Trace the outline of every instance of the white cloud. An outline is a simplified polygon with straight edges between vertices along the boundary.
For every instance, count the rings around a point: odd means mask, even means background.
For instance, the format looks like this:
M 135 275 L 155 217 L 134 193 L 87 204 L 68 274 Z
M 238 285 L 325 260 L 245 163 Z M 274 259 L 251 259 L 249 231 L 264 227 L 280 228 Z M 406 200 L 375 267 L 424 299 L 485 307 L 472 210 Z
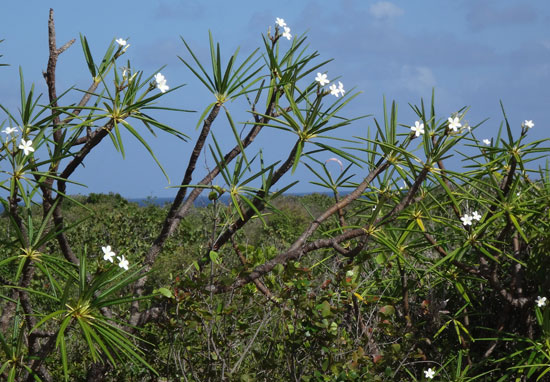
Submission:
M 414 66 L 404 65 L 401 69 L 401 75 L 400 82 L 403 87 L 410 91 L 414 93 L 421 94 L 427 94 L 431 93 L 432 88 L 436 86 L 437 82 L 435 76 L 430 68 L 423 66 Z
M 388 1 L 380 1 L 371 5 L 369 9 L 370 14 L 377 19 L 388 19 L 400 16 L 404 14 L 404 10 L 400 8 L 392 3 Z

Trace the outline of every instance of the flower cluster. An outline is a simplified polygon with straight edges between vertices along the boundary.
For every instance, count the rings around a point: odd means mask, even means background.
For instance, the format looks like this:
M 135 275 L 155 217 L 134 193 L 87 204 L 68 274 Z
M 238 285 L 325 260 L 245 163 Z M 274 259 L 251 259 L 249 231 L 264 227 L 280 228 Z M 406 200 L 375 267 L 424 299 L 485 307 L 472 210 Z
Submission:
M 483 143 L 486 145 L 490 145 L 491 144 L 491 140 L 489 139 L 483 139 Z
M 292 38 L 290 26 L 289 28 L 284 20 L 285 19 L 279 18 L 277 17 L 275 21 L 277 27 L 283 28 L 283 31 L 282 36 L 286 38 L 288 39 L 286 40 L 291 40 Z
M 345 93 L 344 87 L 342 83 L 339 80 L 338 82 L 338 86 L 337 88 L 335 84 L 332 84 L 329 88 L 331 92 L 331 95 L 333 95 L 337 97 L 337 99 L 339 95 L 342 95 L 342 97 Z
M 538 307 L 540 308 L 546 306 L 547 302 L 547 298 L 545 297 L 538 296 L 538 297 L 535 302 L 536 302 Z
M 418 137 L 423 134 L 425 133 L 424 128 L 424 124 L 419 121 L 415 121 L 415 125 L 413 126 L 411 126 L 411 131 L 414 132 L 416 137 Z
M 109 261 L 112 263 L 114 262 L 113 258 L 116 256 L 116 259 L 119 261 L 119 267 L 128 270 L 129 264 L 128 260 L 123 256 L 125 255 L 119 256 L 117 256 L 113 250 L 112 252 L 111 246 L 107 245 L 109 246 L 102 246 L 102 250 L 104 254 L 103 259 Z
M 164 93 L 169 90 L 169 87 L 166 82 L 166 78 L 159 72 L 154 77 L 156 83 L 156 87 L 162 92 L 160 93 Z
M 35 151 L 35 150 L 32 146 L 33 143 L 32 140 L 26 140 L 22 138 L 18 147 L 21 150 L 23 150 L 25 156 L 29 155 L 30 153 Z M 6 127 L 1 131 L 5 134 L 9 136 L 6 138 L 6 142 L 10 139 L 10 135 L 13 140 L 16 132 L 17 134 L 18 128 L 19 127 Z
M 479 211 L 475 211 L 471 214 L 473 215 L 466 214 L 460 218 L 464 226 L 472 225 L 472 222 L 473 220 L 480 221 L 482 216 L 477 212 Z
M 343 86 L 342 82 L 338 81 L 338 87 L 336 84 L 332 84 L 329 88 L 330 92 L 330 94 L 336 96 L 334 97 L 338 97 L 341 95 L 343 96 L 345 93 L 344 84 Z M 329 83 L 331 81 L 327 78 L 327 74 L 321 73 L 318 72 L 316 78 L 314 80 L 318 82 L 320 86 L 323 86 Z

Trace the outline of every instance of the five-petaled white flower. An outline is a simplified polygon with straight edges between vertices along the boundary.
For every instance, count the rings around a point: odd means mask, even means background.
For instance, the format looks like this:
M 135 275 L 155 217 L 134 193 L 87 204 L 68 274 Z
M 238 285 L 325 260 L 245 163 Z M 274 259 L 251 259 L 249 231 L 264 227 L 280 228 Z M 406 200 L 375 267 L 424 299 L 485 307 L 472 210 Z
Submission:
M 344 86 L 339 80 L 338 85 L 338 90 L 343 97 L 345 93 Z
M 154 76 L 154 80 L 155 78 L 157 88 L 163 93 L 169 90 L 169 87 L 166 82 L 166 78 L 160 73 L 158 73 Z
M 129 264 L 128 260 L 123 255 L 121 256 L 117 256 L 117 258 L 119 261 L 119 267 L 121 268 L 125 268 L 123 269 L 128 270 Z
M 17 131 L 17 127 L 6 127 L 2 132 L 8 135 L 13 133 Z
M 286 23 L 285 23 L 284 19 L 280 18 L 277 17 L 275 21 L 275 22 L 278 26 L 284 28 L 282 27 L 286 27 Z
M 412 132 L 414 132 L 416 137 L 419 137 L 420 135 L 425 133 L 424 128 L 424 124 L 419 121 L 415 121 L 415 125 L 410 127 Z
M 525 127 L 526 127 L 530 129 L 535 126 L 534 125 L 534 124 L 532 120 L 525 120 L 522 125 Z
M 290 40 L 292 39 L 291 30 L 290 28 L 285 26 L 284 29 L 284 31 L 282 35 L 284 37 L 288 39 L 286 40 Z
M 102 246 L 102 250 L 104 253 L 104 257 L 103 255 L 104 260 L 107 260 L 113 263 L 113 258 L 116 254 L 112 251 L 111 246 L 107 245 L 109 246 Z
M 157 83 L 165 82 L 166 80 L 166 79 L 160 72 L 156 74 L 155 74 L 154 78 Z
M 489 139 L 483 139 L 483 143 L 486 145 L 490 145 L 491 144 L 491 140 Z
M 25 141 L 24 139 L 21 139 L 21 143 L 18 147 L 18 148 L 23 150 L 25 155 L 27 155 L 31 152 L 34 152 L 35 150 L 32 146 L 32 140 Z
M 466 214 L 460 218 L 463 223 L 464 226 L 472 225 L 473 216 L 471 216 L 467 214 Z
M 482 216 L 477 212 L 479 211 L 474 211 L 472 214 L 472 219 L 477 220 L 475 221 L 480 221 Z
M 448 120 L 449 128 L 455 132 L 459 129 L 458 128 L 462 127 L 462 125 L 458 117 L 453 118 L 449 117 Z
M 122 47 L 126 45 L 127 45 L 127 41 L 121 38 L 115 40 L 117 44 L 118 44 Z
M 317 75 L 315 79 L 318 83 L 319 81 L 320 86 L 323 86 L 329 83 L 330 82 L 327 77 L 327 74 L 317 73 Z
M 545 297 L 538 296 L 538 297 L 535 302 L 537 303 L 538 308 L 546 306 L 547 302 L 547 298 Z
M 433 379 L 434 375 L 435 375 L 435 371 L 430 368 L 429 369 L 424 371 L 425 375 L 425 377 L 429 379 Z
M 336 84 L 332 84 L 329 88 L 331 92 L 331 95 L 333 95 L 337 97 L 339 97 L 340 91 L 337 87 Z

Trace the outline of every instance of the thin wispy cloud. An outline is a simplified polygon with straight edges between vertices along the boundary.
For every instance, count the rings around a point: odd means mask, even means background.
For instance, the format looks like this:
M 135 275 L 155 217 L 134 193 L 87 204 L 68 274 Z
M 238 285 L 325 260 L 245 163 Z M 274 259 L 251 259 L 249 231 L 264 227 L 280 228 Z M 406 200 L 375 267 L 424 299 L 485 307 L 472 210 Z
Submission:
M 404 10 L 400 8 L 394 4 L 388 1 L 381 1 L 375 3 L 371 5 L 369 9 L 369 13 L 375 18 L 379 20 L 390 19 L 404 15 Z
M 431 92 L 432 88 L 437 85 L 436 77 L 430 68 L 426 66 L 418 66 L 402 65 L 399 82 L 403 88 L 414 93 L 421 94 L 426 94 Z

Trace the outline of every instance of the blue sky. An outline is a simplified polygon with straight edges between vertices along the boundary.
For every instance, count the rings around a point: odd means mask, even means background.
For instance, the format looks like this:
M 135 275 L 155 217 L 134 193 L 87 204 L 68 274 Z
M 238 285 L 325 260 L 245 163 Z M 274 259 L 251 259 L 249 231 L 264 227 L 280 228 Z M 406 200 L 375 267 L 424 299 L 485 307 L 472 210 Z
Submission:
M 22 67 L 27 85 L 34 82 L 38 91 L 47 95 L 42 73 L 48 60 L 47 23 L 49 7 L 54 8 L 58 46 L 75 37 L 78 42 L 60 56 L 58 67 L 58 93 L 71 86 L 87 88 L 90 81 L 78 39 L 80 32 L 87 37 L 95 57 L 99 57 L 113 38 L 128 38 L 131 45 L 125 56 L 135 68 L 152 74 L 162 66 L 167 65 L 162 71 L 170 86 L 187 85 L 163 98 L 168 106 L 200 111 L 194 114 L 162 113 L 156 118 L 193 137 L 197 134 L 194 127 L 201 112 L 213 99 L 176 56 L 187 57 L 180 36 L 184 37 L 203 59 L 207 58 L 208 30 L 222 45 L 222 51 L 229 53 L 240 45 L 242 56 L 261 45 L 261 36 L 277 17 L 283 17 L 295 35 L 307 32 L 310 49 L 319 51 L 322 59 L 335 59 L 325 67 L 330 79 L 339 76 L 345 86 L 363 92 L 346 108 L 350 116 L 370 114 L 381 119 L 382 96 L 396 100 L 400 107 L 400 122 L 413 124 L 415 119 L 407 104 L 418 104 L 421 97 L 429 100 L 433 87 L 436 93 L 436 107 L 442 118 L 466 105 L 471 107 L 466 118 L 472 126 L 486 118 L 490 118 L 475 134 L 480 139 L 494 137 L 502 119 L 498 100 L 503 101 L 510 120 L 519 133 L 522 120 L 530 119 L 536 124 L 529 134 L 532 140 L 548 137 L 550 117 L 550 2 L 513 0 L 397 1 L 344 0 L 340 1 L 208 1 L 170 0 L 139 2 L 97 1 L 92 2 L 29 0 L 2 4 L 3 19 L 0 28 L 2 62 L 11 66 L 0 68 L 0 103 L 12 109 L 17 109 L 18 91 L 18 66 Z M 126 159 L 122 160 L 108 140 L 89 157 L 74 179 L 86 183 L 88 188 L 72 187 L 70 193 L 108 192 L 115 191 L 127 197 L 167 196 L 175 194 L 156 165 L 141 146 L 128 136 L 126 140 Z M 170 177 L 171 185 L 179 185 L 193 142 L 184 143 L 160 132 L 157 138 L 151 137 L 150 142 Z M 271 131 L 252 148 L 252 153 L 264 146 L 266 158 L 277 161 L 279 153 L 290 150 L 290 136 Z M 366 135 L 367 128 L 374 126 L 372 118 L 366 118 L 346 128 L 345 136 Z M 221 117 L 214 125 L 214 132 L 229 148 L 233 143 L 227 123 Z M 299 193 L 314 190 L 305 166 L 296 170 L 301 183 L 293 189 Z M 229 104 L 229 108 L 239 121 L 249 118 L 240 104 Z M 196 179 L 215 163 L 200 159 Z

